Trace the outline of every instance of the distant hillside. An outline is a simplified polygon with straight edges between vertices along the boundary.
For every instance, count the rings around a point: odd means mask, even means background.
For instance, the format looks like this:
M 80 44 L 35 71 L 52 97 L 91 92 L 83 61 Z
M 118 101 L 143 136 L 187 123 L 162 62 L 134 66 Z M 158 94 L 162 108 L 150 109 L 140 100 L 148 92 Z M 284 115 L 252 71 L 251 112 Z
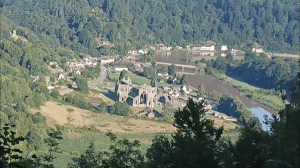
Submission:
M 97 44 L 94 38 L 102 36 L 118 46 L 114 50 L 119 54 L 123 55 L 131 48 L 140 48 L 146 44 L 163 43 L 174 46 L 184 46 L 191 43 L 198 43 L 210 40 L 217 42 L 217 45 L 226 44 L 236 48 L 249 49 L 255 41 L 262 46 L 268 51 L 276 52 L 299 53 L 299 2 L 295 0 L 192 0 L 78 0 L 2 0 L 1 5 L 2 13 L 17 24 L 28 28 L 34 31 L 41 39 L 47 39 L 52 45 L 59 46 L 66 46 L 77 52 L 89 53 L 95 56 L 100 56 L 100 53 L 106 53 L 101 48 L 97 48 Z

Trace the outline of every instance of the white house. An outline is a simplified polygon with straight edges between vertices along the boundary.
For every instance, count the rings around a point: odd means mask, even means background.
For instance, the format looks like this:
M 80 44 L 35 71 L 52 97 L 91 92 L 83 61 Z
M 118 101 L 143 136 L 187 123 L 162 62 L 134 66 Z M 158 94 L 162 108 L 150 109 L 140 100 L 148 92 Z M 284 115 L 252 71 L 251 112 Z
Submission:
M 47 88 L 49 91 L 50 94 L 51 92 L 54 88 L 54 86 L 50 85 L 51 86 L 47 86 Z
M 213 45 L 209 46 L 211 45 L 203 45 L 205 46 L 201 46 L 200 50 L 203 51 L 214 51 L 215 50 L 215 46 Z
M 167 47 L 166 51 L 167 50 L 169 51 L 172 50 L 172 47 Z
M 227 45 L 222 45 L 221 48 L 222 51 L 227 51 L 228 49 Z
M 146 52 L 140 49 L 138 52 L 138 53 L 143 55 L 147 53 Z
M 190 92 L 190 88 L 185 86 L 184 84 L 181 88 L 181 92 L 182 91 L 185 93 L 189 93 Z
M 122 70 L 128 71 L 128 68 L 126 67 L 115 67 L 115 71 L 124 71 Z
M 265 53 L 264 52 L 264 51 L 262 47 L 258 48 L 253 48 L 252 51 L 253 52 L 257 54 Z
M 225 53 L 221 53 L 222 58 L 223 57 L 226 57 L 226 54 Z
M 55 65 L 56 68 L 58 65 L 58 63 L 53 61 L 54 62 L 50 62 L 50 66 Z
M 204 109 L 209 110 L 213 109 L 212 108 L 212 105 L 209 104 L 205 106 Z
M 61 73 L 58 75 L 58 80 L 66 78 L 65 77 L 65 75 Z
M 168 73 L 158 73 L 157 76 L 160 77 L 167 77 L 168 75 Z
M 75 72 L 75 74 L 80 75 L 81 75 L 81 73 L 79 69 L 76 69 Z

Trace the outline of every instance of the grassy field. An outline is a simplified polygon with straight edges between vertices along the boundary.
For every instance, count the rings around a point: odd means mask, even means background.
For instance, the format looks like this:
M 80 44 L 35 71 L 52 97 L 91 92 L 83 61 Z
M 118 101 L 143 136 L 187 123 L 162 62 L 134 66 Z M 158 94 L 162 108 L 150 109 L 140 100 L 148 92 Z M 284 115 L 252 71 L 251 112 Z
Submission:
M 91 142 L 94 142 L 96 151 L 109 151 L 109 146 L 113 144 L 109 139 L 104 133 L 90 133 L 91 134 L 82 137 L 74 138 L 70 138 L 64 137 L 64 139 L 60 141 L 60 143 L 59 147 L 62 153 L 57 153 L 53 154 L 57 157 L 54 161 L 54 163 L 55 167 L 66 168 L 67 168 L 68 164 L 68 163 L 72 163 L 72 159 L 75 158 L 80 157 L 80 154 L 84 152 L 87 148 Z M 159 135 L 159 133 L 155 134 L 116 134 L 119 139 L 127 138 L 131 141 L 135 140 L 139 140 L 141 143 L 140 149 L 143 155 L 144 154 L 148 151 L 147 150 L 151 145 L 153 138 L 157 135 Z M 225 131 L 227 130 L 223 131 L 222 137 L 229 138 L 234 142 L 238 141 L 239 132 L 233 130 Z M 171 133 L 167 133 L 163 135 L 165 135 L 170 138 L 171 138 Z M 86 134 L 90 132 L 86 131 Z
M 151 81 L 151 80 L 145 77 L 136 75 L 136 74 L 131 73 L 133 72 L 128 72 L 129 76 L 129 77 L 131 80 L 133 84 L 144 85 L 142 84 L 150 85 Z M 109 73 L 109 78 L 112 79 L 116 79 L 116 80 L 118 79 L 120 74 L 119 72 L 114 72 L 116 73 Z M 164 85 L 168 85 L 167 83 L 159 82 L 157 82 L 157 86 L 159 87 Z
M 107 136 L 103 133 L 90 133 L 92 134 L 82 137 L 74 138 L 70 138 L 64 137 L 64 139 L 60 141 L 59 150 L 60 148 L 61 153 L 54 153 L 54 156 L 58 157 L 54 160 L 54 166 L 57 167 L 62 168 L 66 168 L 68 167 L 68 163 L 72 163 L 72 159 L 80 157 L 80 154 L 84 152 L 90 144 L 92 141 L 95 145 L 96 152 L 97 151 L 109 151 L 109 146 L 113 144 Z M 131 141 L 135 140 L 139 140 L 141 143 L 140 149 L 143 154 L 145 154 L 147 150 L 150 146 L 152 142 L 152 139 L 158 134 L 116 134 L 119 139 L 127 138 Z M 165 134 L 166 136 L 171 137 L 171 134 Z M 41 153 L 37 153 L 40 154 L 44 154 L 42 151 Z
M 226 76 L 224 80 L 232 84 L 233 86 L 241 88 L 241 89 L 246 91 L 240 93 L 246 95 L 251 95 L 253 100 L 258 101 L 272 108 L 273 109 L 278 110 L 284 108 L 285 105 L 279 97 L 275 95 L 268 95 L 260 93 L 257 92 L 261 89 L 259 88 L 254 86 L 238 80 L 234 79 L 230 77 Z

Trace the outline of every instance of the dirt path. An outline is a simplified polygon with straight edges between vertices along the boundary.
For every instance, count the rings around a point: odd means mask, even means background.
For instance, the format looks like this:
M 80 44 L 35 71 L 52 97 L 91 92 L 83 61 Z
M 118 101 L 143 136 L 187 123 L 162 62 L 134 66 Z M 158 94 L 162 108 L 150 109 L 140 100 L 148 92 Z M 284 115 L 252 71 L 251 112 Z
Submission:
M 188 75 L 188 81 L 191 86 L 197 89 L 200 83 L 204 83 L 204 85 L 206 92 L 211 94 L 214 90 L 215 91 L 223 93 L 230 93 L 232 96 L 237 97 L 249 108 L 254 107 L 260 107 L 264 109 L 272 114 L 278 114 L 278 112 L 262 104 L 256 102 L 245 96 L 239 94 L 237 89 L 236 89 L 230 84 L 213 77 L 205 75 Z

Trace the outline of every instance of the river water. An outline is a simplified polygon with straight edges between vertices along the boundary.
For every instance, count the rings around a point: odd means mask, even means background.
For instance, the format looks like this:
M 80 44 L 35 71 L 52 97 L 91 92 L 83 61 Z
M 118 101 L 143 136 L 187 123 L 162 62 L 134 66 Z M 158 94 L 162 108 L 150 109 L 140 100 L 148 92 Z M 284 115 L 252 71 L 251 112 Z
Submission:
M 273 119 L 271 114 L 267 111 L 260 107 L 253 107 L 248 109 L 253 113 L 253 115 L 259 118 L 261 125 L 262 123 L 263 130 L 268 131 L 270 130 L 269 126 L 265 124 L 264 125 L 265 118 L 269 119 Z

